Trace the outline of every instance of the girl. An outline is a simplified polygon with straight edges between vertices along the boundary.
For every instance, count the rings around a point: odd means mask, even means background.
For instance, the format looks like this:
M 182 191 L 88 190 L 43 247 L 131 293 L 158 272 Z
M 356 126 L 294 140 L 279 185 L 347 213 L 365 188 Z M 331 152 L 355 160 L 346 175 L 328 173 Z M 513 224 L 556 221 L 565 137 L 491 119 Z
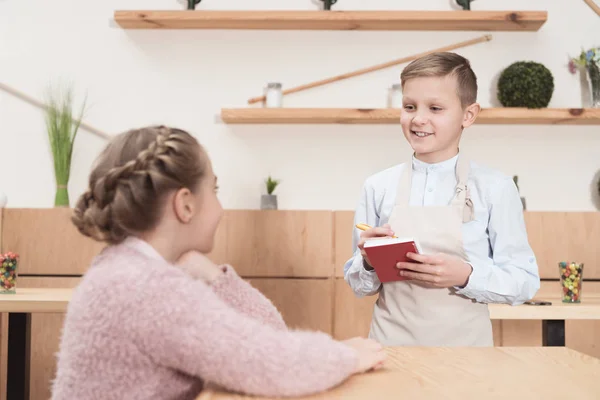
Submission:
M 195 139 L 186 132 L 161 126 L 129 131 L 114 138 L 100 156 L 89 179 L 89 187 L 77 203 L 72 220 L 82 234 L 109 244 L 96 258 L 74 293 L 67 312 L 58 356 L 57 375 L 53 385 L 53 399 L 194 399 L 209 382 L 233 391 L 262 396 L 300 396 L 326 390 L 340 383 L 353 374 L 364 372 L 380 366 L 385 358 L 381 346 L 367 339 L 356 338 L 340 343 L 323 333 L 288 330 L 276 308 L 256 290 L 240 278 L 229 265 L 217 266 L 202 254 L 211 252 L 215 232 L 223 211 L 216 195 L 216 179 L 208 156 Z

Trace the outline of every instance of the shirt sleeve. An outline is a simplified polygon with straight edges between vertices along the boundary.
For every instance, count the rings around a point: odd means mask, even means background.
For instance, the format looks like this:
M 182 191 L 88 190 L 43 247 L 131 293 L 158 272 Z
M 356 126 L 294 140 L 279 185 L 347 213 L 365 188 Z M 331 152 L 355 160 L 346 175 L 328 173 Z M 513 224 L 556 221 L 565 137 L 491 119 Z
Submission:
M 374 270 L 366 270 L 364 264 L 364 260 L 357 246 L 360 239 L 360 233 L 362 232 L 353 226 L 352 248 L 354 252 L 352 257 L 344 264 L 344 278 L 358 298 L 377 294 L 381 288 L 381 283 Z M 373 191 L 367 181 L 363 186 L 360 199 L 355 211 L 354 224 L 365 223 L 371 226 L 378 226 L 379 222 Z
M 473 260 L 471 264 L 473 270 L 466 286 L 457 292 L 483 303 L 502 303 L 514 305 L 519 305 L 534 297 L 540 286 L 540 279 L 536 258 L 528 240 L 520 195 L 512 179 L 504 178 L 499 186 L 491 192 L 491 201 L 488 227 L 490 244 L 492 255 L 491 259 L 484 261 Z
M 231 391 L 252 395 L 269 397 L 290 396 L 303 396 L 327 390 L 339 384 L 352 374 L 358 361 L 356 351 L 322 332 L 281 330 L 265 324 L 237 311 L 221 300 L 204 282 L 181 278 L 175 272 L 169 277 L 165 277 L 158 288 L 151 281 L 145 283 L 148 288 L 138 293 L 135 317 L 128 322 L 133 330 L 131 337 L 142 352 L 159 365 L 199 378 L 209 383 Z

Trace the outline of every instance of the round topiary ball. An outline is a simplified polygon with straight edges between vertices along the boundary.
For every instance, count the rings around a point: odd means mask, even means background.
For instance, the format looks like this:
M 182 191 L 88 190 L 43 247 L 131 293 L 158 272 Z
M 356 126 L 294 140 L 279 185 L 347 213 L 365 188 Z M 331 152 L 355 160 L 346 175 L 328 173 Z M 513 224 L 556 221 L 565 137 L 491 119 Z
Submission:
M 539 63 L 531 61 L 520 61 L 512 64 L 501 73 L 498 83 L 498 99 L 503 106 L 510 107 L 543 108 L 547 107 L 551 99 L 554 89 L 554 81 L 552 73 L 543 65 Z

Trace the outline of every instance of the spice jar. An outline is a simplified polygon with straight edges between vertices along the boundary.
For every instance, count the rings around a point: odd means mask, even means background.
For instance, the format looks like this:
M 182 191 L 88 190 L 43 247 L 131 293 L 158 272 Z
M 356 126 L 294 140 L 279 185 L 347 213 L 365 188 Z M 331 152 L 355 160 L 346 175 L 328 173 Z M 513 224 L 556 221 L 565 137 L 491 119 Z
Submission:
M 272 83 L 268 83 L 265 89 L 265 96 L 266 98 L 265 102 L 265 106 L 272 108 L 282 107 L 282 96 L 283 98 L 282 89 L 282 83 L 273 82 Z
M 402 88 L 401 84 L 393 84 L 389 90 L 388 95 L 388 108 L 401 108 L 402 106 Z

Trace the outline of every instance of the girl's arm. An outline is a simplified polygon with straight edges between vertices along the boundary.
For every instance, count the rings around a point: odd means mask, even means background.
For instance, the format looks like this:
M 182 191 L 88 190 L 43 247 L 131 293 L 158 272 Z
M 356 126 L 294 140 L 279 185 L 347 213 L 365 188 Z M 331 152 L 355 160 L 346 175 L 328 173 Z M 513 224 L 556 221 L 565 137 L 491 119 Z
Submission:
M 242 313 L 278 329 L 288 329 L 281 315 L 271 302 L 259 291 L 243 280 L 238 275 L 232 267 L 228 265 L 223 265 L 219 266 L 214 263 L 206 256 L 198 252 L 192 251 L 183 255 L 175 264 L 176 267 L 184 271 L 194 279 L 200 280 L 210 285 L 214 292 L 227 304 Z
M 356 371 L 359 362 L 357 351 L 323 333 L 281 330 L 275 329 L 243 314 L 228 306 L 204 282 L 191 280 L 180 272 L 176 272 L 158 282 L 152 278 L 140 286 L 144 288 L 135 294 L 136 317 L 126 321 L 133 334 L 131 338 L 141 350 L 157 364 L 180 371 L 218 385 L 228 390 L 259 396 L 273 397 L 282 396 L 302 396 L 324 391 L 339 384 Z
M 228 265 L 222 266 L 224 272 L 213 281 L 210 285 L 215 293 L 226 303 L 230 306 L 244 314 L 257 320 L 268 324 L 274 328 L 279 329 L 288 329 L 280 313 L 270 300 L 264 296 L 261 292 L 239 277 L 233 268 Z

